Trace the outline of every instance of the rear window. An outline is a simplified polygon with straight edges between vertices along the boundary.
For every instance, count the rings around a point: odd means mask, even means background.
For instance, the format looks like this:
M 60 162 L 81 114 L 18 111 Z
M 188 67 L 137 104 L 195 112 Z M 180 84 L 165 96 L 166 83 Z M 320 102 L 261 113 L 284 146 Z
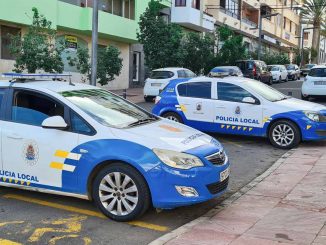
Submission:
M 153 71 L 150 76 L 151 79 L 165 79 L 172 78 L 174 75 L 174 73 L 170 71 Z
M 326 68 L 314 68 L 310 70 L 309 75 L 309 76 L 314 77 L 326 77 Z
M 287 70 L 294 70 L 295 68 L 295 66 L 293 65 L 289 65 L 285 68 L 287 68 Z
M 211 99 L 211 82 L 195 82 L 191 83 L 185 83 L 178 85 L 178 88 L 177 88 L 179 96 L 186 97 L 198 98 Z
M 303 67 L 309 69 L 310 69 L 314 67 L 316 65 L 312 64 L 308 64 Z

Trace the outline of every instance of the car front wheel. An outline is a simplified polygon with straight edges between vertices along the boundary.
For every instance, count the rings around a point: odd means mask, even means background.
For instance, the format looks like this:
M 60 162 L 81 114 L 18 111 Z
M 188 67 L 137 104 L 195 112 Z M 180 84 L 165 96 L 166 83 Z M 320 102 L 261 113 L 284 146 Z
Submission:
M 130 221 L 142 215 L 148 208 L 150 204 L 150 195 L 148 187 L 142 175 L 132 167 L 126 164 L 120 163 L 114 163 L 102 169 L 98 174 L 93 183 L 93 200 L 102 213 L 108 217 L 116 221 Z
M 281 120 L 272 124 L 269 131 L 269 139 L 272 145 L 278 148 L 285 149 L 290 149 L 297 146 L 300 142 L 301 140 L 301 136 L 300 131 L 297 125 L 292 122 L 288 120 Z
M 166 113 L 162 116 L 165 118 L 175 122 L 182 123 L 183 123 L 183 120 L 182 119 L 177 113 L 173 112 L 169 112 L 167 113 Z

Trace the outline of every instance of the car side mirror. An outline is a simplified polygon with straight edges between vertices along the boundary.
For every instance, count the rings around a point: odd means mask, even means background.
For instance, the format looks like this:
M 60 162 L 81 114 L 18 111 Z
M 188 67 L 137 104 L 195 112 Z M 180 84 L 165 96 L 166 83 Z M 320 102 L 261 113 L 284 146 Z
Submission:
M 66 129 L 68 126 L 64 119 L 60 116 L 53 116 L 46 119 L 42 122 L 42 126 L 43 128 L 56 129 Z
M 244 103 L 252 104 L 256 104 L 256 100 L 254 98 L 250 97 L 244 97 L 242 101 Z

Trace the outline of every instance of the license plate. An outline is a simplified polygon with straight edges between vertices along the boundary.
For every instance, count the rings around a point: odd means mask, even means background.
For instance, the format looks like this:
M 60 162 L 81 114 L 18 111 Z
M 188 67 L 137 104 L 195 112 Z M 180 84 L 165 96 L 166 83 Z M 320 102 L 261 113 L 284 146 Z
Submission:
M 163 84 L 159 83 L 151 83 L 151 86 L 155 87 L 159 87 Z
M 315 80 L 314 85 L 326 85 L 326 81 L 316 81 Z
M 230 173 L 230 168 L 228 168 L 226 169 L 220 173 L 220 182 L 221 182 L 228 178 Z

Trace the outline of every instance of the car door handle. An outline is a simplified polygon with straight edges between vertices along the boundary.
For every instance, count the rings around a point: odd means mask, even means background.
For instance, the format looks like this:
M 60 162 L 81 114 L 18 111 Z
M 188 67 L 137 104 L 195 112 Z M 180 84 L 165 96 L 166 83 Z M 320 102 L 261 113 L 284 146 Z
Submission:
M 17 134 L 9 134 L 7 137 L 11 139 L 15 139 L 20 140 L 18 139 L 23 139 L 23 137 Z

